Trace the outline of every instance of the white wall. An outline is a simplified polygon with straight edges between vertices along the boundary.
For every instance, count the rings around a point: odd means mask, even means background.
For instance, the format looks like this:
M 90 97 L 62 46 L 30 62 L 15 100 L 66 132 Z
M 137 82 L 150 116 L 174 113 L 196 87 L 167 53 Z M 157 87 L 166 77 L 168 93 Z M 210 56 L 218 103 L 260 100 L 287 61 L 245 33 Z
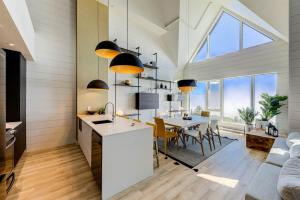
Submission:
M 36 31 L 35 44 L 35 61 L 27 62 L 27 151 L 43 150 L 75 142 L 76 93 L 76 1 L 72 0 L 67 0 L 63 1 L 59 0 L 27 0 L 29 11 Z
M 258 74 L 274 72 L 278 73 L 278 81 L 277 86 L 278 90 L 278 94 L 283 95 L 288 95 L 289 88 L 288 84 L 289 78 L 289 73 L 288 66 L 289 62 L 288 57 L 288 44 L 285 42 L 279 40 L 272 43 L 267 44 L 245 49 L 239 52 L 232 53 L 222 56 L 205 60 L 205 61 L 197 63 L 192 63 L 187 67 L 185 68 L 184 77 L 189 78 L 193 78 L 199 80 L 209 80 L 225 78 L 238 76 Z M 284 106 L 282 110 L 282 114 L 277 117 L 278 126 L 281 131 L 287 132 L 288 128 L 288 117 L 287 106 Z
M 290 3 L 290 59 L 290 84 L 289 107 L 289 125 L 290 131 L 300 131 L 300 125 L 299 121 L 300 117 L 300 65 L 300 1 L 296 0 L 291 0 Z

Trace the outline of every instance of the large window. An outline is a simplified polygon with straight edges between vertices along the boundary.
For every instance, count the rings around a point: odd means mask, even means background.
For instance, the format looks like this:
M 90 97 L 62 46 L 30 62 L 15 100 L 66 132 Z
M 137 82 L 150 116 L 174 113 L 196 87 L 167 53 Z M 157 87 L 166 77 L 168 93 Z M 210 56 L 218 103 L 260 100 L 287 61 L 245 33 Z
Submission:
M 261 112 L 259 101 L 261 100 L 261 95 L 262 93 L 266 93 L 270 95 L 274 95 L 276 94 L 277 76 L 276 74 L 263 74 L 259 75 L 256 75 L 255 78 L 255 110 L 259 112 Z
M 242 121 L 239 116 L 238 111 L 239 108 L 242 108 L 251 107 L 251 76 L 246 76 L 242 77 L 239 77 L 226 79 L 225 78 L 223 83 L 224 85 L 224 118 L 223 120 L 227 122 L 231 122 L 242 123 Z
M 192 92 L 190 98 L 191 109 L 193 113 L 198 113 L 202 110 L 206 110 L 206 89 L 207 85 L 206 82 L 197 82 L 197 87 Z
M 220 82 L 218 81 L 211 81 L 209 82 L 208 93 L 208 109 L 211 110 L 220 110 Z
M 226 53 L 237 51 L 239 50 L 240 40 L 240 24 L 239 20 L 224 12 L 220 18 L 218 22 L 210 34 L 209 40 L 210 42 L 209 56 L 212 57 L 218 56 L 222 55 Z
M 197 88 L 191 92 L 190 101 L 190 108 L 193 113 L 197 113 L 202 110 L 207 110 L 211 112 L 211 116 L 222 117 L 223 122 L 239 123 L 243 123 L 239 116 L 238 111 L 239 108 L 243 108 L 250 107 L 254 108 L 256 112 L 261 112 L 259 101 L 261 100 L 261 94 L 266 93 L 270 95 L 275 95 L 277 86 L 277 75 L 274 73 L 267 74 L 261 74 L 257 75 L 236 77 L 204 82 L 197 82 Z
M 223 11 L 218 20 L 211 31 L 209 32 L 207 36 L 203 41 L 202 45 L 193 60 L 193 62 L 199 62 L 209 58 L 223 55 L 227 53 L 239 51 L 242 48 L 247 48 L 267 43 L 274 41 L 271 38 L 259 31 L 251 27 L 241 20 Z

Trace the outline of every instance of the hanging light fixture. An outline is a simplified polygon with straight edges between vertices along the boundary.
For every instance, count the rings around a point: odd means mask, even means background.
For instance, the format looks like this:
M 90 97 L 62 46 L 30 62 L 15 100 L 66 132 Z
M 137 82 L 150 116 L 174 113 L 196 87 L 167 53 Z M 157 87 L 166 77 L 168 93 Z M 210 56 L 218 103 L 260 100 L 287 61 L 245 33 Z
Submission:
M 113 72 L 117 73 L 128 74 L 138 74 L 144 71 L 144 67 L 142 63 L 138 57 L 134 55 L 127 52 L 127 53 L 122 53 L 113 58 L 113 59 L 110 64 L 110 68 Z M 127 1 L 127 50 L 128 52 L 128 0 Z
M 192 91 L 196 86 L 196 81 L 193 79 L 184 79 L 177 82 L 178 88 L 182 91 L 180 92 L 184 92 L 187 93 Z M 188 49 L 187 54 L 188 60 L 189 62 L 189 27 L 190 29 L 189 24 L 189 0 L 188 1 L 187 12 L 188 18 L 187 16 L 188 20 L 188 34 L 187 39 Z
M 99 43 L 98 44 L 96 47 L 95 52 L 97 56 L 105 58 L 111 59 L 120 54 L 121 50 L 118 45 L 111 41 L 106 40 Z
M 181 91 L 182 92 L 191 92 L 196 86 L 196 81 L 193 79 L 182 79 L 184 80 L 179 80 L 177 83 L 178 87 Z
M 106 82 L 102 80 L 100 80 L 99 73 L 99 57 L 97 57 L 97 61 L 98 61 L 97 65 L 98 69 L 98 79 L 92 81 L 87 85 L 87 89 L 92 90 L 108 90 L 109 88 Z M 97 31 L 98 37 L 98 42 L 99 40 L 99 5 L 98 1 L 96 1 L 97 5 L 97 19 L 98 33 Z
M 104 58 L 112 59 L 113 58 L 122 52 L 119 46 L 114 42 L 107 40 L 99 42 L 99 40 L 98 39 L 98 44 L 95 49 L 95 52 L 97 56 Z M 110 7 L 109 0 L 108 1 L 108 11 Z M 99 34 L 99 27 L 98 28 L 98 36 Z M 99 24 L 97 25 L 99 26 Z

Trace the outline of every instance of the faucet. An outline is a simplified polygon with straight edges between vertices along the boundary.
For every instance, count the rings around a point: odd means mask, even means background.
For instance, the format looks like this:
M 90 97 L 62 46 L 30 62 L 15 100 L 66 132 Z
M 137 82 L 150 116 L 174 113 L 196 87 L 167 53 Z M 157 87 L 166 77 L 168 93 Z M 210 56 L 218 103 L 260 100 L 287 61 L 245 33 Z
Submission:
M 114 121 L 115 115 L 114 104 L 111 102 L 107 102 L 105 105 L 104 111 L 106 115 L 106 109 L 109 104 L 111 104 L 113 109 L 112 116 L 112 121 Z

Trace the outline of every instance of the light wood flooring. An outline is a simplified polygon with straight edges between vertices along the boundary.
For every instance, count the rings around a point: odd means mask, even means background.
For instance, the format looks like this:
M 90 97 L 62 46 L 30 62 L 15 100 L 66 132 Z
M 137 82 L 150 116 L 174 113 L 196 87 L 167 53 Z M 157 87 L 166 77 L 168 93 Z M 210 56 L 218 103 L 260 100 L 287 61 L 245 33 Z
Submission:
M 236 137 L 240 140 L 233 142 L 217 153 L 197 166 L 198 173 L 182 165 L 175 165 L 173 160 L 169 159 L 164 159 L 164 155 L 160 155 L 160 167 L 155 169 L 154 176 L 145 180 L 122 192 L 113 197 L 113 200 L 125 199 L 130 200 L 141 199 L 145 200 L 156 199 L 169 199 L 196 200 L 200 199 L 211 200 L 221 200 L 225 199 L 232 200 L 240 200 L 244 198 L 245 190 L 249 182 L 266 156 L 264 152 L 246 149 L 244 136 L 240 136 L 235 134 L 229 134 L 230 137 Z M 99 199 L 99 191 L 94 181 L 88 165 L 78 145 L 70 145 L 43 153 L 29 154 L 25 154 L 16 168 L 17 180 L 7 199 L 10 200 L 32 200 L 39 199 L 43 200 L 94 199 Z

